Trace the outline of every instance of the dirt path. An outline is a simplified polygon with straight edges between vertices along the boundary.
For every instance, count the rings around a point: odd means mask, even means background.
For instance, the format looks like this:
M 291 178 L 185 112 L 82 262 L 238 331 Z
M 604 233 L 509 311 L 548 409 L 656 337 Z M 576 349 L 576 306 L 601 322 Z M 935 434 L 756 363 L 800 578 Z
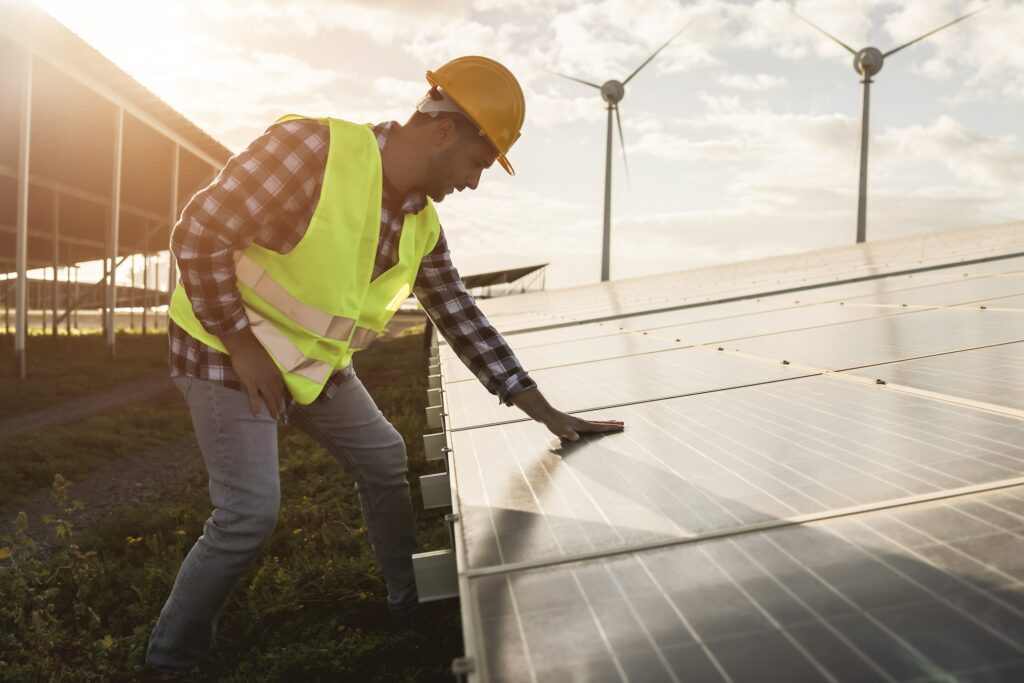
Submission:
M 139 403 L 159 394 L 174 388 L 166 371 L 118 386 L 110 390 L 72 400 L 40 410 L 0 420 L 0 438 L 20 432 L 45 428 L 77 420 L 99 413 L 110 411 L 122 405 Z
M 123 506 L 140 502 L 156 500 L 176 490 L 190 474 L 200 468 L 201 459 L 194 436 L 190 435 L 178 442 L 132 456 L 111 461 L 68 487 L 68 500 L 81 500 L 85 508 L 75 513 L 74 532 L 80 534 L 92 525 Z M 15 520 L 19 511 L 27 512 L 30 536 L 40 544 L 37 551 L 44 554 L 57 545 L 52 532 L 41 520 L 42 515 L 57 515 L 58 511 L 52 498 L 50 488 L 38 490 L 19 505 L 0 511 L 0 533 L 13 533 Z

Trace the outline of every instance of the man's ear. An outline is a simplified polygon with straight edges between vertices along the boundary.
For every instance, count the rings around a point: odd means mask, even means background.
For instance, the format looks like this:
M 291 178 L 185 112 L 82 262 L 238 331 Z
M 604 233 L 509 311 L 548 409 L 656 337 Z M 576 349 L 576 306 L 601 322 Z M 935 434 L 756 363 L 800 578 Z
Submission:
M 440 117 L 434 122 L 433 131 L 433 138 L 436 147 L 443 148 L 448 146 L 458 136 L 458 130 L 456 124 L 450 119 L 446 117 Z

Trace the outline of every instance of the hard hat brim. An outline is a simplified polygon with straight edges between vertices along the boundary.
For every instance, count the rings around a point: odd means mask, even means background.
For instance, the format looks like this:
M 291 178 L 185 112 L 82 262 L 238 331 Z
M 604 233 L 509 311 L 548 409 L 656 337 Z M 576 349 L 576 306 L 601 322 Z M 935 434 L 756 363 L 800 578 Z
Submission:
M 448 90 L 444 90 L 445 97 L 449 98 L 462 109 L 464 114 L 478 129 L 480 133 L 497 153 L 497 161 L 508 174 L 512 176 L 516 175 L 514 169 L 504 153 L 502 153 L 484 128 L 466 110 L 462 102 Z M 433 71 L 428 70 L 425 75 L 427 82 L 433 87 L 445 88 L 439 83 Z

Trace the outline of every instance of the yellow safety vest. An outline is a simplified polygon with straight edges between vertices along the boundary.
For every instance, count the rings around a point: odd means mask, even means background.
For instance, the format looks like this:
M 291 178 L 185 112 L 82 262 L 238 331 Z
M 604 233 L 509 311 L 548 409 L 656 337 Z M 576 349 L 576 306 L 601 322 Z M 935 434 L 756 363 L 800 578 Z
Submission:
M 441 228 L 430 198 L 420 213 L 406 215 L 398 247 L 399 257 L 396 264 L 371 282 L 380 232 L 382 193 L 382 169 L 379 147 L 371 127 L 336 119 L 315 119 L 330 126 L 330 144 L 322 186 L 316 210 L 302 239 L 289 253 L 283 255 L 254 244 L 234 254 L 237 284 L 253 332 L 277 365 L 292 396 L 300 405 L 314 402 L 333 372 L 349 365 L 353 352 L 366 348 L 385 327 L 397 309 L 410 294 L 422 260 L 436 245 Z M 170 317 L 191 336 L 222 352 L 228 352 L 218 337 L 206 331 L 198 320 L 180 281 L 172 294 Z M 305 117 L 287 116 L 278 121 Z

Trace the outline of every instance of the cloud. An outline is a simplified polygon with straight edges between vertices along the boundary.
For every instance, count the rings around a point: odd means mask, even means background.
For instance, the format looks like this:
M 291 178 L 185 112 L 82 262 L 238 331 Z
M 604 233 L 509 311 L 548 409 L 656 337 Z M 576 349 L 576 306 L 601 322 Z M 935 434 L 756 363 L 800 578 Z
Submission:
M 719 74 L 717 82 L 724 87 L 729 88 L 750 91 L 761 91 L 781 87 L 787 83 L 784 77 L 771 75 L 762 73 L 754 74 L 726 74 Z
M 875 140 L 881 145 L 886 162 L 924 161 L 942 165 L 959 179 L 978 186 L 1014 190 L 1024 185 L 1024 151 L 1013 136 L 990 137 L 970 130 L 952 117 L 943 115 L 929 125 L 915 125 L 887 130 Z

